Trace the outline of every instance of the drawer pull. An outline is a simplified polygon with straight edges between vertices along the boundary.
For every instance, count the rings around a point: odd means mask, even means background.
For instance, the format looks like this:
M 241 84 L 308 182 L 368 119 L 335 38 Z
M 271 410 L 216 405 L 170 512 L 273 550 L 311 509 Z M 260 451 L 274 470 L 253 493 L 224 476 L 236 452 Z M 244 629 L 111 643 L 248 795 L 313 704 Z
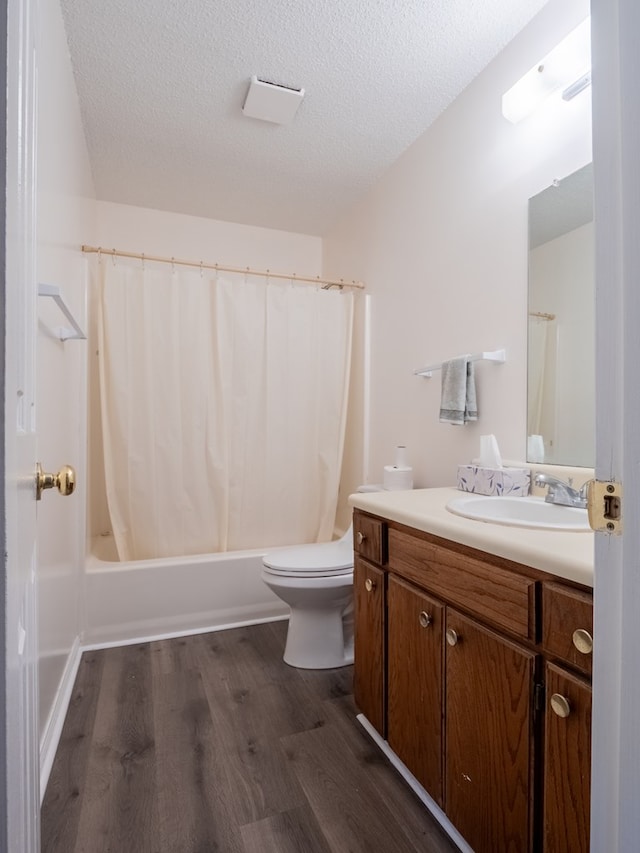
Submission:
M 372 592 L 376 587 L 376 582 L 369 578 L 368 577 L 365 581 L 365 588 L 367 592 Z
M 556 715 L 562 718 L 566 718 L 570 715 L 571 707 L 568 699 L 560 694 L 554 693 L 551 697 L 550 702 L 551 708 Z
M 459 642 L 459 638 L 457 632 L 451 628 L 446 630 L 446 637 L 447 643 L 451 646 L 455 646 Z
M 578 629 L 573 632 L 572 639 L 574 647 L 582 654 L 590 654 L 593 649 L 593 639 L 590 633 L 584 629 Z
M 421 611 L 419 615 L 419 622 L 422 627 L 425 628 L 429 627 L 432 623 L 432 617 L 425 611 Z
M 362 544 L 366 538 L 366 536 L 360 531 L 359 530 L 356 534 L 356 541 L 357 545 L 362 545 Z

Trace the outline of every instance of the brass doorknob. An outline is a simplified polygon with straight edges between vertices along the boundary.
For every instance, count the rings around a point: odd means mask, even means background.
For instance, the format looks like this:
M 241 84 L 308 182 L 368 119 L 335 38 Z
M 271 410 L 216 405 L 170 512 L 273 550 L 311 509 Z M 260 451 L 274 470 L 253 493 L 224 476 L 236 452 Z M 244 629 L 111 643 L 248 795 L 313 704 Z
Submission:
M 585 629 L 578 629 L 573 632 L 572 641 L 575 648 L 582 654 L 591 654 L 593 647 L 593 639 L 590 633 Z
M 360 530 L 356 534 L 356 543 L 361 546 L 366 537 L 365 536 Z
M 432 617 L 425 611 L 421 611 L 419 615 L 419 621 L 420 625 L 424 628 L 428 627 L 432 622 Z
M 60 470 L 56 474 L 44 473 L 41 464 L 38 462 L 36 466 L 36 499 L 40 500 L 45 489 L 57 488 L 60 494 L 64 496 L 71 495 L 75 489 L 76 481 L 76 474 L 74 468 L 68 465 L 62 466 Z
M 568 699 L 560 694 L 554 693 L 551 697 L 550 702 L 551 708 L 555 714 L 562 718 L 568 717 L 571 711 L 571 707 Z
M 367 592 L 372 592 L 375 588 L 376 585 L 374 581 L 369 578 L 368 577 L 365 581 L 365 588 Z

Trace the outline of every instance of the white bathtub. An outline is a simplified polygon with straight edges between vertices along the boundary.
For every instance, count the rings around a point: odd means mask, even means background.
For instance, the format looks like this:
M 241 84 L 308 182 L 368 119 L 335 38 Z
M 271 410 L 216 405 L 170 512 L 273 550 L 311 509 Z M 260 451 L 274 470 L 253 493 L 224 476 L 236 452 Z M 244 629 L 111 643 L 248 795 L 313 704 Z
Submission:
M 83 641 L 85 645 L 119 644 L 128 642 L 230 627 L 284 618 L 288 615 L 288 607 L 275 596 L 261 580 L 263 550 L 255 550 L 136 561 L 125 563 L 114 560 L 115 550 L 112 538 L 107 536 L 91 540 L 91 551 L 86 560 L 86 623 Z

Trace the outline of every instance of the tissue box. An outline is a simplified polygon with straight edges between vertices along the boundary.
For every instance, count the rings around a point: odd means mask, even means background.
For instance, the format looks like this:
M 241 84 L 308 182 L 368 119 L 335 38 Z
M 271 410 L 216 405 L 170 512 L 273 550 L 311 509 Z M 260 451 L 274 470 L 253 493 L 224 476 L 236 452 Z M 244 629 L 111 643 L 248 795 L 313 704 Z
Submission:
M 485 495 L 500 495 L 525 496 L 529 494 L 530 486 L 530 473 L 529 469 L 511 468 L 494 469 L 472 465 L 459 465 L 457 476 L 457 487 L 462 491 Z

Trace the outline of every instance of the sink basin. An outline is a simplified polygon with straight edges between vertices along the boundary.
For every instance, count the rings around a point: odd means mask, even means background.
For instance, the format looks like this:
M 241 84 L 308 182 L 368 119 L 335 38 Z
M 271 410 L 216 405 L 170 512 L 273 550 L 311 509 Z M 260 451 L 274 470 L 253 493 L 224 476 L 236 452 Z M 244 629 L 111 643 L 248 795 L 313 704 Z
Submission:
M 468 494 L 451 500 L 446 506 L 447 510 L 460 516 L 495 524 L 542 529 L 580 532 L 590 530 L 586 509 L 562 506 L 545 502 L 543 498 L 531 497 L 487 496 Z

